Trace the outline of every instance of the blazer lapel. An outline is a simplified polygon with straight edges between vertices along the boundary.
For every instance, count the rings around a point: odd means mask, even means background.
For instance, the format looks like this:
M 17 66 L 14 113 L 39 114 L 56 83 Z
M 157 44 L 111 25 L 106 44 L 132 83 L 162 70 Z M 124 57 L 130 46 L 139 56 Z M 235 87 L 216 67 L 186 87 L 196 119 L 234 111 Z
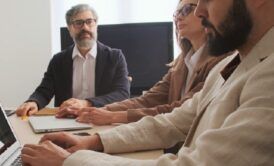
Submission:
M 201 106 L 201 111 L 199 111 L 197 116 L 194 120 L 184 144 L 184 146 L 189 147 L 190 145 L 198 125 L 203 115 L 207 109 L 209 105 L 218 94 L 223 94 L 223 91 L 226 91 L 226 87 L 231 85 L 233 81 L 240 77 L 243 73 L 247 72 L 252 69 L 256 66 L 262 61 L 267 58 L 268 55 L 271 55 L 272 51 L 272 46 L 269 41 L 272 41 L 274 36 L 274 32 L 272 36 L 267 36 L 260 41 L 256 46 L 256 47 L 261 49 L 255 49 L 251 50 L 249 54 L 245 57 L 229 77 L 226 81 L 223 79 L 221 77 L 217 85 L 214 85 L 214 87 L 210 93 L 203 99 L 203 103 L 202 100 L 200 104 Z M 231 56 L 231 63 L 232 59 L 237 58 L 238 52 L 234 52 Z M 264 44 L 267 43 L 270 45 L 266 45 L 269 47 L 265 47 L 265 45 L 261 46 L 261 44 Z
M 106 57 L 104 51 L 104 46 L 99 42 L 97 42 L 97 53 L 96 60 L 95 77 L 95 95 L 97 95 L 97 90 L 99 89 L 98 87 L 100 84 L 103 73 L 105 67 L 106 61 Z
M 208 92 L 206 96 L 201 100 L 199 106 L 200 104 L 199 110 L 197 110 L 197 115 L 193 121 L 192 125 L 189 131 L 186 139 L 184 145 L 185 147 L 189 147 L 192 141 L 196 130 L 198 125 L 199 125 L 200 121 L 208 107 L 214 99 L 218 94 L 222 93 L 222 91 L 225 91 L 225 88 L 221 88 L 224 87 L 225 80 L 221 77 L 216 80 L 216 84 L 212 85 L 215 87 L 209 92 Z M 234 54 L 230 57 L 231 59 L 231 60 L 235 58 L 236 54 Z M 225 67 L 227 65 L 226 63 Z M 231 62 L 230 60 L 229 63 Z
M 196 83 L 201 81 L 199 80 L 201 80 L 205 77 L 204 75 L 208 72 L 206 71 L 202 71 L 203 68 L 204 70 L 205 65 L 210 61 L 208 60 L 213 58 L 209 56 L 206 49 L 204 47 L 203 49 L 201 55 L 194 69 L 193 75 L 191 77 L 188 85 L 185 90 L 185 92 L 187 92 L 192 91 L 190 90 L 198 84 Z
M 185 148 L 186 147 L 189 147 L 193 139 L 193 137 L 197 128 L 198 125 L 203 115 L 207 109 L 210 104 L 216 96 L 221 88 L 225 80 L 221 79 L 216 82 L 218 82 L 215 86 L 214 84 L 214 89 L 205 97 L 201 100 L 200 105 L 199 103 L 200 107 L 198 111 L 197 109 L 197 115 L 193 121 L 193 122 L 189 131 L 186 139 L 184 143 Z
M 176 67 L 173 70 L 173 72 L 171 76 L 171 79 L 175 81 L 171 81 L 172 83 L 171 87 L 170 88 L 169 102 L 171 103 L 172 101 L 180 99 L 181 97 L 183 85 L 185 84 L 184 81 L 186 81 L 187 75 L 187 68 L 184 61 L 184 57 L 182 54 L 177 58 L 179 58 L 177 63 L 179 64 L 177 65 L 175 64 Z
M 209 104 L 211 103 L 212 99 L 211 99 L 203 109 L 199 113 L 195 118 L 193 121 L 189 131 L 186 138 L 184 143 L 183 146 L 185 147 L 189 147 L 191 142 L 192 142 L 193 138 L 194 135 L 198 125 L 201 119 Z
M 62 92 L 66 95 L 63 95 L 68 97 L 68 98 L 72 97 L 72 87 L 73 81 L 72 77 L 73 73 L 73 65 L 72 54 L 74 46 L 74 45 L 70 47 L 72 48 L 69 48 L 67 53 L 64 56 L 63 64 L 63 68 L 64 80 L 62 80 L 64 87 L 64 92 Z

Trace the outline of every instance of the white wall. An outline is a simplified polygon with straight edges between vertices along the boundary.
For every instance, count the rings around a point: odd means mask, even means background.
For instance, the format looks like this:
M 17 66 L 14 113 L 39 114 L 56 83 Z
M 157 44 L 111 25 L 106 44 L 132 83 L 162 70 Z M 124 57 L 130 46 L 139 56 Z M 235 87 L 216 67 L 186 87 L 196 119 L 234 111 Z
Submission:
M 9 107 L 17 106 L 25 100 L 26 100 L 40 82 L 44 72 L 51 57 L 51 44 L 50 11 L 50 0 L 8 0 L 6 1 L 2 1 L 0 7 L 1 22 L 0 29 L 0 81 L 1 79 L 0 88 L 0 101 L 4 106 Z

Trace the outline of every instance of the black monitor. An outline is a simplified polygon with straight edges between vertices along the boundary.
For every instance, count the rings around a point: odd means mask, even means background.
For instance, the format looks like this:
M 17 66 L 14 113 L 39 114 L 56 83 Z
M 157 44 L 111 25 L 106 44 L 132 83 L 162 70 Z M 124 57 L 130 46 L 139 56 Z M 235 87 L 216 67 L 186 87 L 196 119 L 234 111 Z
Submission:
M 128 66 L 129 74 L 133 79 L 131 83 L 131 95 L 138 95 L 142 94 L 142 91 L 150 89 L 155 83 L 162 79 L 163 75 L 167 73 L 169 67 L 165 66 L 173 60 L 173 26 L 172 22 L 163 22 L 159 23 L 140 23 L 122 24 L 100 25 L 98 27 L 98 40 L 103 43 L 111 47 L 121 49 L 125 56 Z M 61 30 L 61 49 L 64 49 L 73 43 L 68 31 L 64 26 Z

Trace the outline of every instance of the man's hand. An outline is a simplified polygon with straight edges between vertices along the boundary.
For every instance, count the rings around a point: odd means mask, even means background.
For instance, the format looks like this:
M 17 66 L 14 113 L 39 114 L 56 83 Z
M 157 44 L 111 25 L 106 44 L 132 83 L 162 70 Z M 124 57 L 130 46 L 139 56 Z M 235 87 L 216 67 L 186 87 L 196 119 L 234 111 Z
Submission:
M 87 108 L 83 108 L 80 112 L 78 117 L 76 120 L 76 121 L 84 123 L 92 123 L 96 125 L 108 125 L 114 123 L 127 123 L 127 113 L 126 111 L 114 112 L 108 111 L 104 109 L 100 108 L 91 107 Z
M 24 165 L 39 166 L 60 166 L 64 163 L 63 162 L 70 154 L 69 152 L 54 144 L 50 141 L 46 141 L 39 145 L 35 145 L 27 144 L 23 147 L 21 156 Z
M 69 117 L 77 117 L 79 113 L 80 110 L 85 107 L 90 107 L 91 105 L 91 103 L 89 101 L 85 100 L 81 100 L 73 98 L 72 98 L 63 102 L 59 108 L 59 110 L 56 114 L 57 119 L 58 118 Z
M 33 114 L 37 112 L 38 112 L 38 107 L 36 103 L 37 102 L 26 102 L 24 103 L 17 108 L 16 111 L 17 116 L 28 116 Z
M 78 150 L 88 149 L 91 150 L 102 150 L 103 148 L 100 138 L 98 135 L 86 136 L 78 136 L 68 133 L 62 132 L 58 132 L 60 133 L 53 133 L 44 135 L 41 139 L 40 142 L 41 143 L 48 141 L 50 141 L 59 146 L 72 153 Z
M 63 109 L 67 107 L 78 107 L 80 109 L 84 107 L 91 107 L 91 103 L 90 102 L 86 100 L 82 100 L 74 98 L 70 98 L 72 99 L 69 99 L 65 101 L 61 104 L 60 109 Z

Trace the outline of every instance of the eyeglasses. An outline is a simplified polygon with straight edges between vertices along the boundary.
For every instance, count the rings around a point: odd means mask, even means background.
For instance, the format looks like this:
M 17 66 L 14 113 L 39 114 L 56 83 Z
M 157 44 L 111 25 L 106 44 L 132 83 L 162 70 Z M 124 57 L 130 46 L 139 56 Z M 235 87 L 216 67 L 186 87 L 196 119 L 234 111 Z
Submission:
M 71 21 L 70 25 L 71 24 L 75 27 L 73 28 L 79 29 L 83 27 L 84 23 L 90 27 L 94 26 L 96 23 L 96 19 L 90 18 L 89 19 L 83 20 L 77 20 Z
M 185 17 L 189 15 L 197 5 L 198 4 L 189 3 L 187 5 L 186 3 L 183 7 L 176 11 L 175 12 L 173 15 L 174 20 L 177 21 L 178 17 L 180 16 Z

